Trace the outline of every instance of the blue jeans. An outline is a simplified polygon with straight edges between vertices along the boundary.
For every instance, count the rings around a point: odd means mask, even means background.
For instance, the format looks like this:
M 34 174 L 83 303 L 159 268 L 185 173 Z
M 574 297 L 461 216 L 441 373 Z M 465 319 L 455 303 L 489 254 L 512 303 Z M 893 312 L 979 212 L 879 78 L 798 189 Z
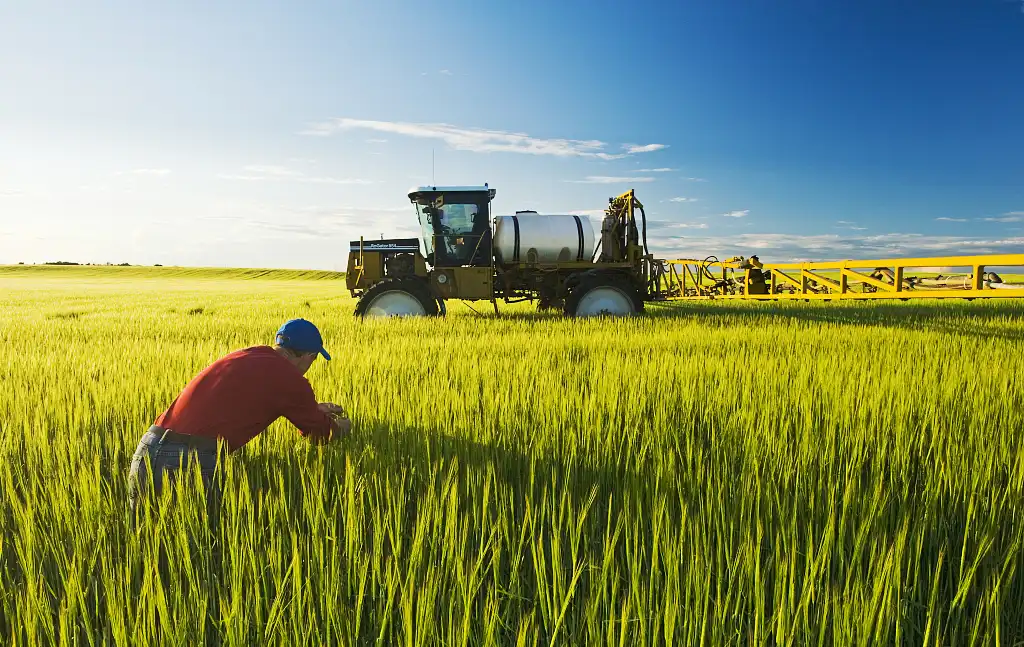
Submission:
M 133 456 L 129 472 L 129 503 L 133 511 L 137 509 L 139 500 L 151 488 L 153 496 L 159 496 L 164 487 L 173 487 L 175 480 L 180 476 L 179 469 L 186 469 L 191 465 L 197 465 L 200 471 L 205 493 L 208 513 L 215 513 L 220 501 L 220 485 L 217 470 L 217 452 L 213 450 L 203 450 L 178 442 L 162 441 L 159 428 L 151 428 L 142 436 Z M 148 470 L 146 461 L 147 456 L 150 463 Z

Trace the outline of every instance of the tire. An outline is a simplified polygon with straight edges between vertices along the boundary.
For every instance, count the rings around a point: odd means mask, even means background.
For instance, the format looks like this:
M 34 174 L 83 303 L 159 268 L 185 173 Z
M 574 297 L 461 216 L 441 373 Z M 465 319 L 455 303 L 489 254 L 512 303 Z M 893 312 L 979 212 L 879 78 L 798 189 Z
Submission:
M 573 288 L 565 302 L 563 311 L 565 315 L 573 317 L 594 316 L 628 316 L 638 314 L 644 311 L 644 301 L 639 291 L 625 276 L 604 273 L 584 275 L 577 286 Z
M 438 305 L 439 301 L 431 292 L 428 285 L 423 279 L 410 277 L 385 278 L 375 284 L 361 296 L 355 309 L 354 316 L 362 318 L 420 316 L 438 316 L 440 313 Z

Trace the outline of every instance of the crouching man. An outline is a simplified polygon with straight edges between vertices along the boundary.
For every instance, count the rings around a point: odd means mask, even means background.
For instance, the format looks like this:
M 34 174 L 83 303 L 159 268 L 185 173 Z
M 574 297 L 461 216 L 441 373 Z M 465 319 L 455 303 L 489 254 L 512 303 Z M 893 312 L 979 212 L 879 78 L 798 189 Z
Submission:
M 212 515 L 219 507 L 219 483 L 215 473 L 219 455 L 234 453 L 281 416 L 289 420 L 303 437 L 317 444 L 346 436 L 352 425 L 339 405 L 316 402 L 312 387 L 304 376 L 319 355 L 331 361 L 315 325 L 303 319 L 292 319 L 278 329 L 275 346 L 255 346 L 232 352 L 209 365 L 191 381 L 142 437 L 132 459 L 129 474 L 129 497 L 132 510 L 136 509 L 139 498 L 148 487 L 156 495 L 173 484 L 178 469 L 197 462 L 206 489 L 208 510 Z

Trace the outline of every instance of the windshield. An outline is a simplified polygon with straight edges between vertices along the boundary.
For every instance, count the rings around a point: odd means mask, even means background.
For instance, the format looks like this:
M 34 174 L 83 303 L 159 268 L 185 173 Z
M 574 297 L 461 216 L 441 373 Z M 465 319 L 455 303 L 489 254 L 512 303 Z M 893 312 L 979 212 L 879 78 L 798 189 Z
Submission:
M 489 230 L 487 218 L 487 195 L 461 193 L 422 193 L 413 198 L 421 228 L 424 254 L 429 260 L 434 253 L 434 261 L 442 265 L 459 265 L 472 264 L 476 256 L 489 254 L 489 244 L 481 245 Z
M 469 204 L 447 204 L 431 209 L 429 205 L 417 204 L 417 212 L 422 231 L 425 255 L 431 254 L 434 250 L 435 230 L 431 222 L 431 212 L 436 211 L 438 227 L 436 231 L 440 242 L 449 256 L 461 256 L 459 248 L 465 244 L 465 236 L 473 234 L 479 211 L 478 204 Z

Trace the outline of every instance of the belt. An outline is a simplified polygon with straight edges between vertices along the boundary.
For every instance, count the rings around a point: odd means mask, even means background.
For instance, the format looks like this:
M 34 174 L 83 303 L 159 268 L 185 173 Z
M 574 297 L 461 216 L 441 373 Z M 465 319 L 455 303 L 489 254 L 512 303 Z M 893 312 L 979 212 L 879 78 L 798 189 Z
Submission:
M 160 443 L 171 442 L 183 444 L 196 449 L 211 451 L 217 451 L 218 447 L 217 441 L 214 439 L 180 433 L 154 425 L 148 430 L 160 436 Z

